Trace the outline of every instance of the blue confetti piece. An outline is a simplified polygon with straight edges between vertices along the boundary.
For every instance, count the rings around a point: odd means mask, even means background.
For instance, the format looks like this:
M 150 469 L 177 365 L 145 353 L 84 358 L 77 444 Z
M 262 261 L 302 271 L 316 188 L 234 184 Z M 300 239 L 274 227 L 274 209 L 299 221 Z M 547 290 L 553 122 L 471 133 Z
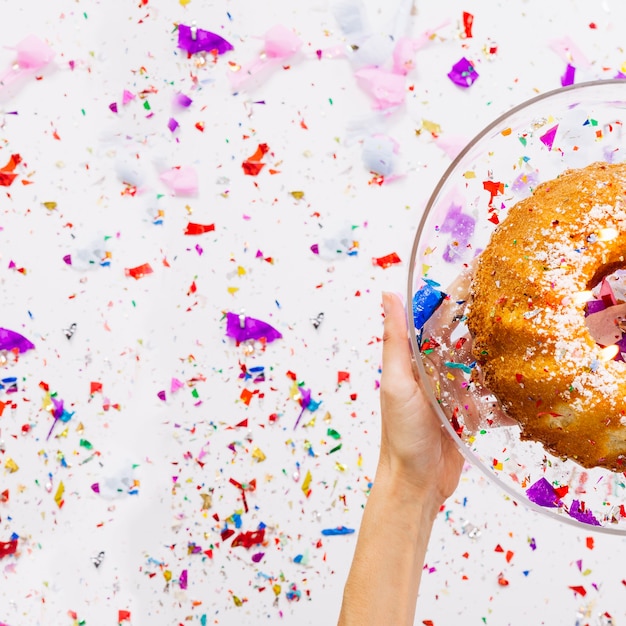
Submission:
M 436 289 L 428 282 L 423 286 L 414 294 L 412 303 L 414 324 L 416 329 L 421 330 L 425 324 L 441 304 L 445 298 L 446 294 Z
M 334 528 L 324 529 L 321 531 L 323 535 L 327 536 L 344 535 L 352 534 L 356 531 L 353 529 L 341 526 Z
M 444 365 L 450 368 L 461 369 L 464 373 L 469 374 L 471 373 L 473 368 L 475 367 L 476 363 L 474 362 L 469 366 L 462 363 L 454 362 L 445 362 Z

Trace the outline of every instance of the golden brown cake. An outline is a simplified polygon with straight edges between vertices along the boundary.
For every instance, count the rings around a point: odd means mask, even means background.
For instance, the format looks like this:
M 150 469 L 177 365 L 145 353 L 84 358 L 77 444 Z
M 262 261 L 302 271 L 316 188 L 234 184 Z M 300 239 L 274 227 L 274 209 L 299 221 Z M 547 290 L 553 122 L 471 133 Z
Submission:
M 602 466 L 618 472 L 626 471 L 626 362 L 614 359 L 617 347 L 599 345 L 590 334 L 585 318 L 585 295 L 605 277 L 626 266 L 626 164 L 595 163 L 582 169 L 566 171 L 556 179 L 539 185 L 532 195 L 513 206 L 494 232 L 488 245 L 480 255 L 472 282 L 467 317 L 468 326 L 474 341 L 473 354 L 483 374 L 485 386 L 495 394 L 506 413 L 520 424 L 522 438 L 536 440 L 555 456 L 572 459 L 585 467 Z

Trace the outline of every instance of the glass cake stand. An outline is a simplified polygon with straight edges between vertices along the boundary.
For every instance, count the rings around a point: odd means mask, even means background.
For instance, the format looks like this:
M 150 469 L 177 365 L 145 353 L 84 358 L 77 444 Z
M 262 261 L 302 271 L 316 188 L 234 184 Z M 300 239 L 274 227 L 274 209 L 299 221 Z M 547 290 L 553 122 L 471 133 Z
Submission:
M 413 243 L 408 280 L 408 298 L 410 337 L 418 374 L 443 425 L 455 439 L 464 456 L 508 494 L 530 508 L 565 523 L 605 533 L 626 534 L 626 475 L 601 468 L 586 469 L 571 460 L 564 460 L 549 454 L 539 442 L 520 440 L 520 428 L 499 411 L 495 397 L 479 396 L 468 383 L 472 366 L 471 343 L 463 317 L 464 300 L 472 263 L 488 242 L 495 226 L 505 218 L 508 208 L 532 193 L 533 188 L 568 169 L 583 167 L 595 161 L 618 162 L 626 160 L 626 81 L 617 79 L 588 82 L 554 90 L 524 102 L 493 121 L 472 140 L 451 163 L 428 200 Z M 445 334 L 455 354 L 441 350 L 433 338 Z M 469 418 L 463 407 L 478 406 L 480 419 Z M 440 307 L 441 293 L 453 294 Z

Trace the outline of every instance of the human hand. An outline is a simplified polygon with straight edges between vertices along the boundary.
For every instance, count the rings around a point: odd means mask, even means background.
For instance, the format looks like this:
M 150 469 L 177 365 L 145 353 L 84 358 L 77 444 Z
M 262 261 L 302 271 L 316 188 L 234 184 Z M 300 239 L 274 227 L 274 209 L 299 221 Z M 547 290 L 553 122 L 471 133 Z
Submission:
M 381 432 L 381 445 L 378 476 L 400 482 L 428 498 L 432 504 L 438 508 L 444 500 L 452 494 L 458 483 L 463 464 L 463 458 L 455 443 L 438 418 L 424 391 L 415 378 L 408 339 L 405 309 L 399 297 L 390 293 L 383 293 L 384 323 L 382 369 L 380 398 L 382 419 Z

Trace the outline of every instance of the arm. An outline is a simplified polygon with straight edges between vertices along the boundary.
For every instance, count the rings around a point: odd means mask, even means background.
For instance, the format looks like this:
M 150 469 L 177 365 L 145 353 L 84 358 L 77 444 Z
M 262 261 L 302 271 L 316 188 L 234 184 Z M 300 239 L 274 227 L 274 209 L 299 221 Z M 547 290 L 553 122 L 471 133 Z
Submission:
M 385 292 L 383 296 L 384 323 L 381 389 L 381 439 L 380 454 L 374 483 L 364 511 L 353 560 L 345 587 L 338 626 L 379 626 L 383 624 L 412 626 L 422 569 L 433 523 L 439 508 L 457 486 L 464 460 L 455 444 L 441 425 L 413 374 L 404 307 L 397 296 Z

